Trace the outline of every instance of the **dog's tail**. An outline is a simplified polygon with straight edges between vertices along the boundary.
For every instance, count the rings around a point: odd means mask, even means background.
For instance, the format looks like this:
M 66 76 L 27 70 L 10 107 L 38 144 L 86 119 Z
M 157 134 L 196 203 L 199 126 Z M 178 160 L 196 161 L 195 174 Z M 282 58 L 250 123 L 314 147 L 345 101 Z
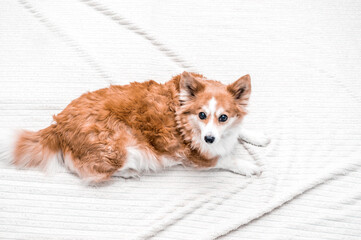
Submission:
M 47 128 L 36 132 L 24 130 L 20 131 L 15 131 L 5 130 L 2 135 L 2 139 L 0 145 L 0 159 L 8 162 L 20 168 L 35 168 L 46 171 L 52 171 L 57 169 L 62 163 L 62 155 L 58 138 L 55 129 L 56 125 L 52 125 Z

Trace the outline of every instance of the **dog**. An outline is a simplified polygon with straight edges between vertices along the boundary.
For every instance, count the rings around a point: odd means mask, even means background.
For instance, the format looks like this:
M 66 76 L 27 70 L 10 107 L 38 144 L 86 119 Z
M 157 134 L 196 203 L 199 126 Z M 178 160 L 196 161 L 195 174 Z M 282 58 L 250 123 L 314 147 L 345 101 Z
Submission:
M 64 166 L 84 180 L 90 183 L 99 183 L 109 180 L 111 176 L 120 176 L 126 178 L 138 176 L 141 172 L 156 171 L 171 166 L 180 164 L 200 169 L 223 169 L 236 173 L 249 176 L 261 173 L 260 167 L 254 163 L 240 159 L 233 154 L 240 138 L 247 140 L 250 136 L 242 127 L 242 121 L 247 113 L 246 109 L 251 93 L 251 81 L 249 75 L 245 75 L 229 85 L 213 80 L 209 80 L 202 75 L 195 73 L 183 72 L 164 84 L 160 84 L 152 80 L 141 83 L 136 82 L 121 86 L 115 85 L 92 92 L 86 93 L 74 100 L 60 113 L 53 117 L 54 123 L 48 127 L 36 132 L 23 130 L 17 134 L 12 152 L 11 163 L 22 168 L 35 168 L 48 171 L 60 165 Z M 260 139 L 259 145 L 267 144 L 268 139 Z

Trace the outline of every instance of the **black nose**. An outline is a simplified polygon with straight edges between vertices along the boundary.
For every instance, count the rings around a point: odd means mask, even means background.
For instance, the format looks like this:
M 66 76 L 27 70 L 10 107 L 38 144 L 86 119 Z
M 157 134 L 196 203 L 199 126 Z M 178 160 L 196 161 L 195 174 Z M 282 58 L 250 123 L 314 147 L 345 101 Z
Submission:
M 209 143 L 210 144 L 214 142 L 215 138 L 216 137 L 210 136 L 205 136 L 204 138 L 205 142 Z

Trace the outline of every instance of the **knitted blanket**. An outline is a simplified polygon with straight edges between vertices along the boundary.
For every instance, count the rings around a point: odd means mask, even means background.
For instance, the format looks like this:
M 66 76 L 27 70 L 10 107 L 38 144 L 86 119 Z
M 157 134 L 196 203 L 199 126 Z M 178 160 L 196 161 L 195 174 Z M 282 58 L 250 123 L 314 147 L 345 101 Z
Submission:
M 31 170 L 17 170 L 0 160 L 0 239 L 262 239 L 360 239 L 361 197 L 361 44 L 361 5 L 359 1 L 235 1 L 158 1 L 72 0 L 56 1 L 36 0 L 0 1 L 0 129 L 21 128 L 38 130 L 50 125 L 53 114 L 57 114 L 71 101 L 83 93 L 116 84 L 152 79 L 162 83 L 185 70 L 199 72 L 210 78 L 229 83 L 247 73 L 251 74 L 253 91 L 248 115 L 245 120 L 248 128 L 263 131 L 273 140 L 268 147 L 261 148 L 244 143 L 239 146 L 243 153 L 241 157 L 263 163 L 263 175 L 250 178 L 224 171 L 199 171 L 177 167 L 158 173 L 148 173 L 137 179 L 114 178 L 109 184 L 99 187 L 84 186 L 76 176 L 65 171 L 51 175 Z M 2 137 L 7 144 L 12 140 Z

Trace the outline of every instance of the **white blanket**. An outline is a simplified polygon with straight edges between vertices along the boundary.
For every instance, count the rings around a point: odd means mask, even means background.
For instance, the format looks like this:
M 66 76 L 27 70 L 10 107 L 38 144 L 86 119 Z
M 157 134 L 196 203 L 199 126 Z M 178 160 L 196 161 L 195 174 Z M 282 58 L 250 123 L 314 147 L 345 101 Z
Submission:
M 223 171 L 195 171 L 180 167 L 127 180 L 116 178 L 108 185 L 96 188 L 84 186 L 77 177 L 66 172 L 48 176 L 33 170 L 17 170 L 2 163 L 0 169 L 0 239 L 172 239 L 360 239 L 361 233 L 361 78 L 361 5 L 359 1 L 220 1 L 142 1 L 124 0 L 87 1 L 5 0 L 0 3 L 0 129 L 15 128 L 42 129 L 51 123 L 53 114 L 57 114 L 73 99 L 85 92 L 116 84 L 153 79 L 162 83 L 185 70 L 199 72 L 208 77 L 228 83 L 247 73 L 251 74 L 253 90 L 246 125 L 250 128 L 265 131 L 273 140 L 266 150 L 245 144 L 246 150 L 244 156 L 262 162 L 264 170 L 260 177 L 249 178 Z

